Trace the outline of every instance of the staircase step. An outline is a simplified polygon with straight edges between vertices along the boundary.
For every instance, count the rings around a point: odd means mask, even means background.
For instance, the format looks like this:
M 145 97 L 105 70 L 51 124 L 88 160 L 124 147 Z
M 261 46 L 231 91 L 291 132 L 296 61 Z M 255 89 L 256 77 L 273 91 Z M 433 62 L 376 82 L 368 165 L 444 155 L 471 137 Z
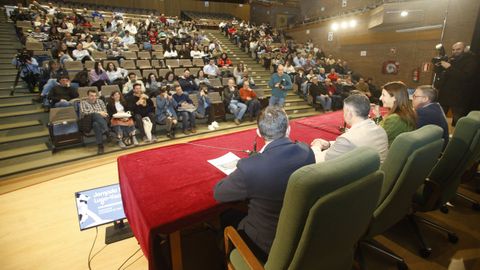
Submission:
M 48 136 L 48 129 L 44 126 L 34 126 L 32 127 L 27 127 L 15 129 L 0 131 L 0 144 L 5 144 L 17 141 L 21 141 L 35 138 L 44 137 Z
M 30 101 L 12 101 L 8 103 L 2 104 L 0 102 L 0 110 L 3 109 L 13 107 L 22 106 L 33 105 L 33 103 L 30 99 Z
M 29 110 L 10 112 L 0 113 L 0 119 L 5 118 L 16 117 L 26 115 L 33 115 L 41 113 L 44 113 L 43 109 L 39 108 Z
M 42 123 L 38 120 L 28 120 L 30 121 L 14 122 L 15 123 L 0 124 L 0 131 L 11 129 L 23 128 L 26 127 L 42 125 Z
M 13 102 L 30 102 L 39 95 L 37 94 L 28 93 L 26 94 L 17 94 L 13 96 L 8 95 L 0 95 L 0 106 L 4 104 L 9 104 Z M 0 93 L 4 93 L 2 92 L 0 92 Z
M 0 160 L 3 160 L 12 158 L 17 157 L 34 154 L 46 151 L 49 151 L 49 149 L 45 142 L 40 144 L 36 144 L 28 146 L 20 147 L 13 149 L 6 150 L 2 151 L 0 151 Z
M 28 111 L 32 110 L 41 109 L 41 104 L 30 101 L 31 102 L 16 102 L 12 104 L 1 104 L 0 107 L 0 115 L 4 114 L 5 113 L 20 113 L 24 111 Z

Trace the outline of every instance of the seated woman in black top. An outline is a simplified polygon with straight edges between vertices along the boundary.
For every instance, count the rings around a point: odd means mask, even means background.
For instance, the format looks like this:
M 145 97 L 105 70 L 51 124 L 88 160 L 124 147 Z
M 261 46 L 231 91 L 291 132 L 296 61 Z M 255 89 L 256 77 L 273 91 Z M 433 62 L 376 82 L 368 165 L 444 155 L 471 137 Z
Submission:
M 107 111 L 110 117 L 111 121 L 110 126 L 114 131 L 116 135 L 118 141 L 118 145 L 122 148 L 126 147 L 126 142 L 125 138 L 128 138 L 131 143 L 138 146 L 138 142 L 135 136 L 136 129 L 133 121 L 131 117 L 117 117 L 121 114 L 125 114 L 127 111 L 127 103 L 124 98 L 121 92 L 116 90 L 111 93 L 110 97 L 107 101 Z

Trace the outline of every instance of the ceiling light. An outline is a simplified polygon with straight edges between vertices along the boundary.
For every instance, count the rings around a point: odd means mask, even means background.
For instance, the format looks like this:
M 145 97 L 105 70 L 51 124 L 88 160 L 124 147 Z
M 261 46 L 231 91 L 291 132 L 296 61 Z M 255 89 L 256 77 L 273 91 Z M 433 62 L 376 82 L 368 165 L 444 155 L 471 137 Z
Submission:
M 331 26 L 331 29 L 335 31 L 338 30 L 339 27 L 337 23 L 333 23 Z
M 341 27 L 342 29 L 346 29 L 348 27 L 348 23 L 345 21 L 341 23 Z
M 352 28 L 356 26 L 357 25 L 357 21 L 355 20 L 351 20 L 349 23 L 350 27 L 352 27 Z
M 400 15 L 400 16 L 405 17 L 409 14 L 407 10 L 406 12 L 405 10 L 401 12 Z

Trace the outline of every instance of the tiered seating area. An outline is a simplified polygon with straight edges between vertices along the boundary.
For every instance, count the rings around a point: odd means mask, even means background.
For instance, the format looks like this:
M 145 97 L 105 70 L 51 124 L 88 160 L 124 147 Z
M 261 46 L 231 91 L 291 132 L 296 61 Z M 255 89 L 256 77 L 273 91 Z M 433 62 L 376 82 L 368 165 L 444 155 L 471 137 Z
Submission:
M 187 20 L 195 21 L 195 25 L 200 28 L 210 28 L 214 29 L 217 28 L 220 23 L 226 21 L 230 21 L 234 19 L 233 15 L 221 13 L 205 13 L 193 11 L 183 11 L 182 14 L 182 18 L 184 18 Z
M 96 62 L 102 62 L 105 68 L 111 61 L 144 79 L 152 72 L 159 76 L 159 80 L 163 80 L 166 73 L 171 71 L 178 76 L 182 74 L 185 68 L 190 68 L 191 74 L 196 75 L 198 70 L 202 69 L 206 58 L 215 57 L 211 52 L 204 53 L 203 58 L 183 58 L 165 59 L 164 54 L 168 43 L 172 41 L 179 52 L 183 43 L 201 47 L 213 44 L 231 57 L 234 66 L 241 62 L 245 64 L 256 85 L 255 91 L 263 98 L 270 96 L 270 90 L 267 84 L 272 70 L 266 70 L 252 59 L 250 55 L 229 43 L 216 30 L 206 33 L 197 31 L 190 22 L 182 22 L 175 18 L 162 17 L 122 13 L 124 24 L 131 18 L 137 26 L 136 43 L 129 45 L 119 44 L 121 48 L 120 58 L 110 58 L 110 51 L 92 50 L 90 54 Z M 0 155 L 1 176 L 92 156 L 96 154 L 96 147 L 93 143 L 93 138 L 86 138 L 86 146 L 62 150 L 52 155 L 47 128 L 48 114 L 42 112 L 39 104 L 32 103 L 31 99 L 39 94 L 29 93 L 21 81 L 15 92 L 15 96 L 6 100 L 8 111 L 0 115 L 2 137 Z M 38 26 L 36 21 L 15 21 L 17 33 L 24 38 L 25 46 L 32 50 L 35 57 L 45 69 L 50 58 L 58 61 L 57 47 L 66 41 L 62 34 L 58 40 L 49 35 L 49 40 L 40 42 L 28 30 Z M 86 10 L 87 15 L 95 11 L 104 15 L 103 19 L 85 16 L 86 20 L 81 28 L 87 33 L 72 31 L 73 42 L 84 42 L 87 34 L 92 35 L 94 40 L 98 41 L 103 36 L 111 37 L 113 33 L 102 27 L 112 20 L 120 21 L 111 12 L 99 10 Z M 291 118 L 302 117 L 317 114 L 313 108 L 293 94 L 289 94 L 285 108 Z M 227 77 L 210 78 L 211 102 L 222 102 L 221 92 L 229 77 L 233 72 L 233 66 L 222 68 Z M 94 62 L 88 61 L 84 62 L 65 60 L 63 66 L 72 80 L 80 71 L 93 69 Z M 143 31 L 141 23 L 147 19 L 151 21 L 151 27 L 155 26 L 158 34 L 154 41 L 142 35 Z M 62 6 L 59 10 L 67 15 L 66 19 L 74 24 L 79 12 L 73 13 L 71 7 Z M 5 93 L 11 89 L 16 71 L 10 65 L 11 75 L 4 83 Z M 45 18 L 50 27 L 55 26 L 59 27 L 60 20 L 53 16 L 46 14 Z M 220 130 L 237 127 L 232 121 L 220 122 Z M 167 141 L 162 125 L 156 130 L 160 141 Z M 183 25 L 189 34 L 185 38 L 178 36 L 178 27 Z M 201 120 L 197 128 L 199 133 L 211 132 Z M 106 145 L 105 153 L 121 150 L 115 145 Z M 6 69 L 15 51 L 11 51 L 6 57 Z M 20 96 L 27 101 L 17 104 L 11 100 L 15 99 L 20 100 Z M 255 123 L 246 121 L 239 126 L 247 126 Z M 7 28 L 13 30 L 12 24 L 7 24 Z M 79 89 L 83 96 L 86 89 Z M 231 119 L 231 115 L 227 114 L 225 119 Z M 43 25 L 40 25 L 41 31 L 45 30 Z M 107 93 L 104 86 L 101 91 Z M 159 36 L 162 31 L 165 36 Z M 179 138 L 185 136 L 180 133 Z M 68 49 L 67 54 L 72 55 Z M 48 29 L 45 33 L 50 33 Z

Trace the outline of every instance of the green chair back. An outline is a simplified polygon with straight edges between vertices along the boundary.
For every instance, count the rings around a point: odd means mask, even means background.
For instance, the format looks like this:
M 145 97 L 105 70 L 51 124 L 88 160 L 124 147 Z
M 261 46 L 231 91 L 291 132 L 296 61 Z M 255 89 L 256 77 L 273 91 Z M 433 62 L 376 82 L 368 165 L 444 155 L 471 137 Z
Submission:
M 427 185 L 423 190 L 423 202 L 434 200 L 436 201 L 430 204 L 432 209 L 422 209 L 422 211 L 427 211 L 434 210 L 443 205 L 455 196 L 457 190 L 460 183 L 461 177 L 467 168 L 471 167 L 480 157 L 480 111 L 471 111 L 466 117 L 462 117 L 457 123 L 453 134 L 441 157 L 436 164 L 428 177 L 432 181 L 436 183 L 440 188 L 441 192 L 439 192 L 437 198 L 430 197 L 432 191 Z
M 410 211 L 412 204 L 412 199 L 418 189 L 422 184 L 436 162 L 443 146 L 442 131 L 440 127 L 432 125 L 427 125 L 417 130 L 400 134 L 393 142 L 389 150 L 389 153 L 380 170 L 384 172 L 385 176 L 382 189 L 381 200 L 377 208 L 374 212 L 373 218 L 365 238 L 369 238 L 382 233 L 406 216 Z
M 360 147 L 336 159 L 318 164 L 309 165 L 299 169 L 290 177 L 274 241 L 264 269 L 297 269 L 301 270 L 318 269 L 351 269 L 353 262 L 354 246 L 366 229 L 379 196 L 383 175 L 378 169 L 380 164 L 378 154 L 375 150 L 365 147 Z

